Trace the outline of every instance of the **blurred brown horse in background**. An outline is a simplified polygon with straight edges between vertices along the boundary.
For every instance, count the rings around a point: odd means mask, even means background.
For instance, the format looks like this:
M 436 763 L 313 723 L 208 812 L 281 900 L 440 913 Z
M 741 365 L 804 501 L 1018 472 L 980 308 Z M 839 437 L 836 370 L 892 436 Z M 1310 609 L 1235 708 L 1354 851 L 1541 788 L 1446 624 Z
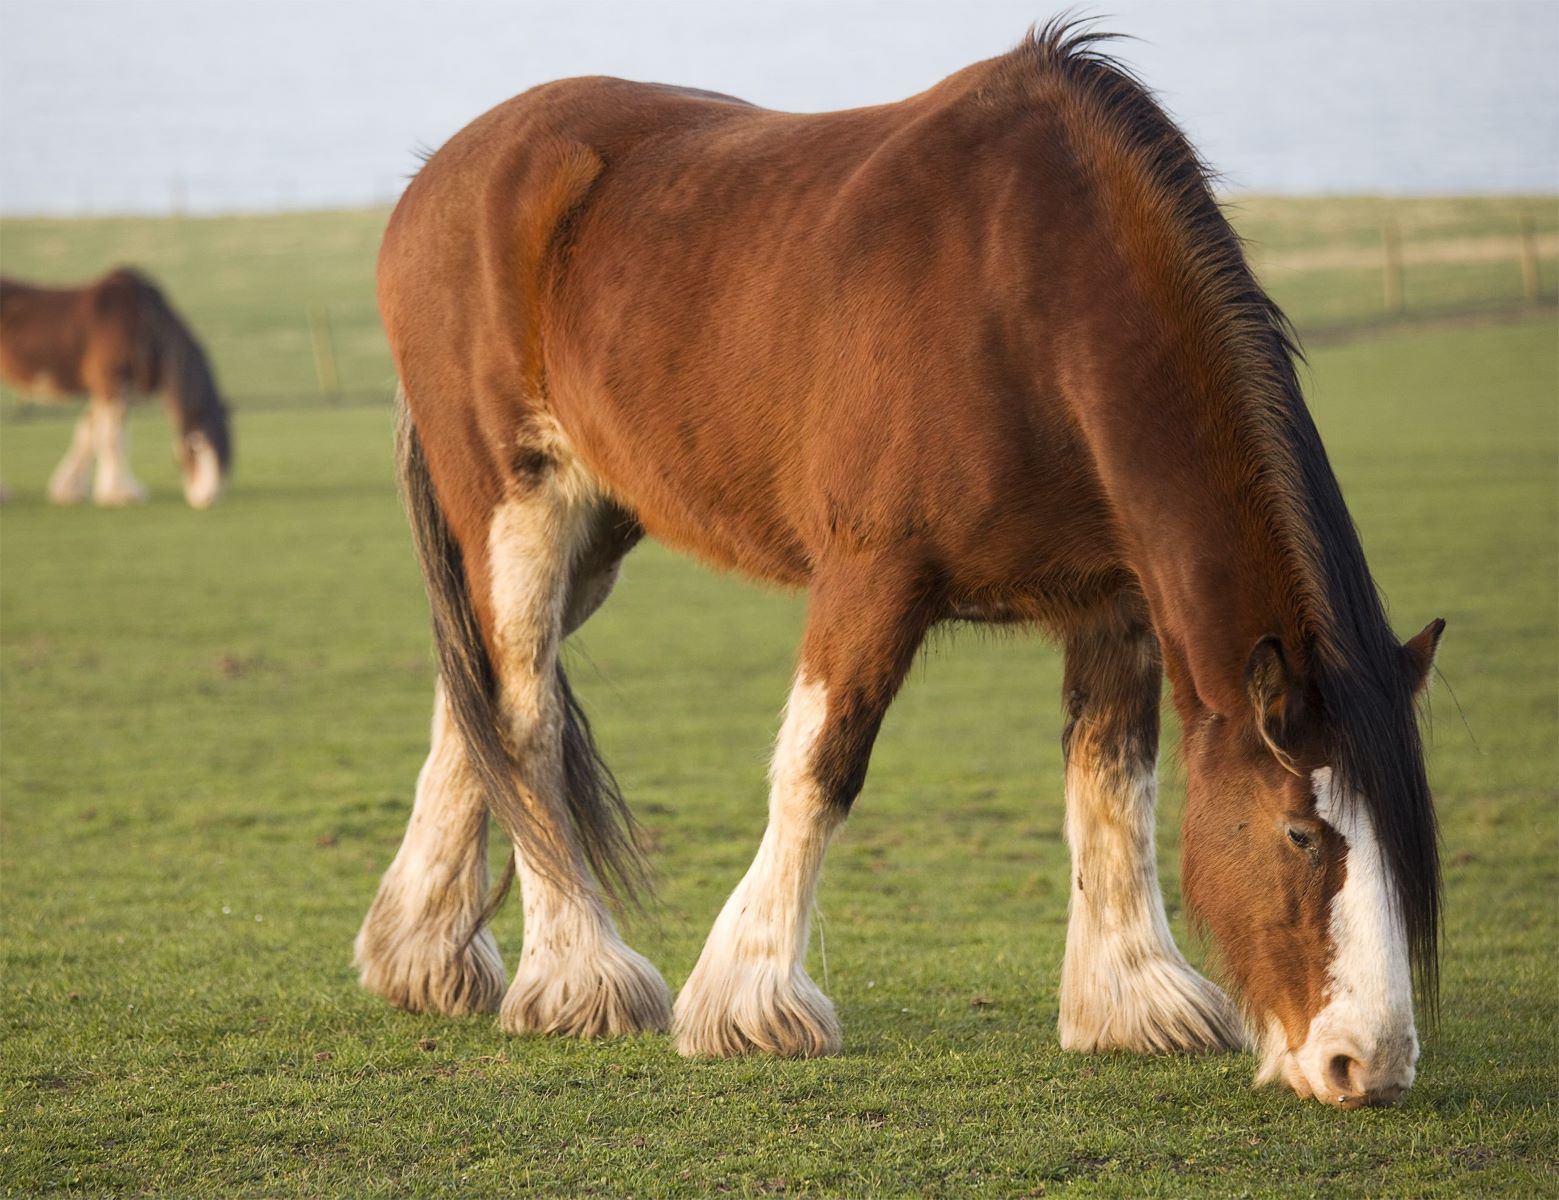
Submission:
M 434 615 L 440 670 L 432 739 L 409 829 L 356 943 L 363 983 L 406 1008 L 499 1011 L 506 1030 L 596 1036 L 673 1026 L 686 1055 L 828 1054 L 842 1045 L 834 1007 L 805 971 L 809 924 L 824 853 L 862 787 L 875 734 L 929 629 L 943 621 L 1026 623 L 1065 643 L 1066 830 L 1073 858 L 1070 923 L 1059 995 L 1060 1043 L 1068 1049 L 1187 1053 L 1260 1042 L 1263 1076 L 1342 1107 L 1392 1102 L 1412 1083 L 1418 1054 L 1411 976 L 1433 995 L 1439 903 L 1435 824 L 1415 709 L 1443 626 L 1436 621 L 1405 645 L 1394 637 L 1297 378 L 1290 329 L 1254 277 L 1193 149 L 1147 90 L 1087 33 L 1060 23 L 906 101 L 838 113 L 784 114 L 700 91 L 593 77 L 546 84 L 494 109 L 455 136 L 415 177 L 390 220 L 379 262 L 379 301 L 405 393 L 400 470 Z M 602 890 L 634 874 L 634 832 L 563 676 L 559 645 L 606 599 L 623 557 L 643 533 L 769 583 L 808 589 L 808 621 L 772 768 L 768 831 L 672 1009 L 661 975 L 618 936 Z M 1187 789 L 1183 881 L 1189 907 L 1212 933 L 1240 1008 L 1189 966 L 1174 943 L 1157 881 L 1154 832 L 1161 679 L 1167 676 L 1181 722 Z M 485 898 L 489 811 L 513 845 L 524 910 L 524 946 L 507 993 Z
M 126 405 L 161 391 L 176 431 L 175 450 L 182 472 L 185 497 L 192 507 L 207 508 L 219 498 L 231 462 L 232 444 L 228 412 L 203 349 L 156 286 L 136 269 L 120 268 L 81 288 L 48 288 L 0 278 L 0 380 L 50 399 L 88 395 L 89 406 L 78 422 L 68 451 L 49 481 L 48 494 L 53 503 L 72 504 L 87 499 L 94 458 L 97 470 L 89 491 L 97 505 L 121 505 L 143 501 L 147 492 L 132 474 L 128 459 Z

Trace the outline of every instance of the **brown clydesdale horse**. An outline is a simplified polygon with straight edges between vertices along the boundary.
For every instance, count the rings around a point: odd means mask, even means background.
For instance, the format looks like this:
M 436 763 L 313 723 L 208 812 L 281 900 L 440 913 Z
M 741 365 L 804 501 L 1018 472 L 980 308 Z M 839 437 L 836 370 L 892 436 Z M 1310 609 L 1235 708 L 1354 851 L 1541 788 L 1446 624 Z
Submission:
M 69 449 L 49 481 L 48 498 L 59 504 L 81 503 L 89 494 L 100 505 L 122 505 L 145 500 L 146 491 L 129 470 L 125 406 L 161 390 L 176 432 L 175 450 L 183 476 L 185 497 L 192 507 L 207 508 L 219 498 L 232 455 L 228 414 L 204 351 L 154 284 L 139 271 L 121 267 L 82 288 L 47 288 L 0 278 L 0 380 L 50 399 L 88 395 L 89 406 L 78 422 Z
M 416 176 L 391 218 L 379 264 L 379 299 L 404 389 L 400 469 L 433 610 L 440 669 L 432 741 L 408 831 L 356 942 L 363 983 L 400 1006 L 454 1013 L 498 1008 L 506 1031 L 601 1036 L 672 1026 L 685 1055 L 828 1054 L 842 1042 L 832 1005 L 804 971 L 811 908 L 825 849 L 861 788 L 875 732 L 930 627 L 947 620 L 1024 623 L 1054 633 L 1066 646 L 1066 827 L 1073 860 L 1070 924 L 1060 990 L 1060 1043 L 1071 1050 L 1207 1051 L 1259 1042 L 1262 1076 L 1343 1107 L 1394 1101 L 1415 1076 L 1414 979 L 1433 996 L 1438 902 L 1436 833 L 1415 712 L 1442 626 L 1395 640 L 1297 381 L 1289 326 L 1255 281 L 1195 153 L 1141 83 L 1098 49 L 1098 34 L 1059 23 L 901 103 L 814 116 L 774 112 L 702 91 L 592 77 L 551 83 L 495 108 L 454 137 Z M 807 628 L 772 767 L 768 831 L 674 1006 L 658 971 L 621 941 L 602 897 L 635 881 L 632 828 L 559 667 L 559 644 L 605 600 L 624 555 L 643 533 L 755 578 L 809 591 Z M 1172 940 L 1156 877 L 1153 838 L 1161 676 L 1167 674 L 1181 722 L 1188 784 L 1184 879 L 1188 904 L 1214 936 L 1241 1009 L 1190 968 Z M 524 908 L 524 947 L 507 994 L 485 900 L 487 813 L 513 843 Z

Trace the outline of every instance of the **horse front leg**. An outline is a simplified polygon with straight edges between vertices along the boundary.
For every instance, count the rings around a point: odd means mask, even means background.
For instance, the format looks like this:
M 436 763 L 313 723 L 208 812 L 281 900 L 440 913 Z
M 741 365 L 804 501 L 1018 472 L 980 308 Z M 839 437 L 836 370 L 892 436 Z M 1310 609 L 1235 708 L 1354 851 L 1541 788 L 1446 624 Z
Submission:
M 834 1053 L 841 1047 L 840 1028 L 832 1004 L 808 976 L 805 963 L 815 891 L 829 840 L 842 824 L 863 783 L 871 748 L 883 717 L 936 610 L 925 575 L 914 562 L 884 562 L 855 555 L 817 568 L 800 662 L 771 765 L 768 826 L 754 862 L 725 905 L 675 1006 L 676 1045 L 683 1055 L 722 1057 L 758 1052 L 797 1057 Z
M 1066 832 L 1072 860 L 1070 913 L 1060 996 L 1059 1032 L 1062 1048 L 1074 1051 L 1198 1052 L 1237 1049 L 1245 1042 L 1241 1022 L 1223 992 L 1192 970 L 1173 942 L 1158 882 L 1154 841 L 1161 671 L 1157 641 L 1145 623 L 1113 610 L 1095 618 L 1067 638 L 1064 691 L 1068 713 L 1063 742 L 1066 764 Z
M 93 400 L 89 409 L 92 420 L 93 442 L 97 460 L 97 466 L 93 489 L 93 503 L 104 506 L 119 506 L 143 502 L 147 499 L 147 490 L 131 473 L 128 448 L 127 403 L 122 395 Z
M 87 500 L 95 451 L 94 410 L 90 404 L 76 422 L 70 443 L 64 456 L 49 479 L 47 494 L 50 501 L 58 505 L 77 504 Z

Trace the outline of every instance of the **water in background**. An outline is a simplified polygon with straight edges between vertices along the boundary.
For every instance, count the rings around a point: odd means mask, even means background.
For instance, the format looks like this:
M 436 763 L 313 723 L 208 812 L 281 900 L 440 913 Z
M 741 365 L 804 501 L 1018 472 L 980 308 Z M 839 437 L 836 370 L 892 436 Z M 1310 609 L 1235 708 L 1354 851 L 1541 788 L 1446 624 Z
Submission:
M 879 102 L 914 93 L 962 65 L 1010 48 L 1032 21 L 1053 11 L 1047 0 L 765 0 L 580 0 L 414 3 L 356 0 L 4 0 L 0 7 L 0 213 L 221 211 L 353 206 L 390 201 L 415 165 L 414 149 L 436 146 L 477 113 L 529 85 L 562 76 L 597 72 L 726 90 L 770 107 L 816 110 Z M 1189 3 L 1108 0 L 1109 26 L 1140 38 L 1118 49 L 1160 93 L 1234 189 L 1270 192 L 1555 192 L 1559 187 L 1559 5 L 1551 0 L 1223 0 Z

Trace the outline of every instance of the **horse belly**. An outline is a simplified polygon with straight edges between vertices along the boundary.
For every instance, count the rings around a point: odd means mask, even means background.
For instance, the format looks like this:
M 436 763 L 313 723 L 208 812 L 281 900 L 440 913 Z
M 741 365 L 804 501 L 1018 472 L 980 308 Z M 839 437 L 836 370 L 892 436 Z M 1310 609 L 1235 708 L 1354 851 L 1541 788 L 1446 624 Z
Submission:
M 920 400 L 845 395 L 823 413 L 777 388 L 767 393 L 742 388 L 734 398 L 715 387 L 585 392 L 569 385 L 553 387 L 554 410 L 576 451 L 614 499 L 633 512 L 650 536 L 712 564 L 783 586 L 805 586 L 817 561 L 834 552 L 921 558 L 941 571 L 959 617 L 990 621 L 1045 620 L 1084 579 L 1109 579 L 1118 560 L 1113 533 L 1088 462 L 1061 421 L 1003 422 L 1002 406 L 960 403 L 946 381 L 928 373 L 909 388 Z
M 59 344 L 65 340 L 30 323 L 6 328 L 0 336 L 0 377 L 39 399 L 55 401 L 82 394 L 85 390 L 81 376 L 79 346 Z
M 688 436 L 694 416 L 679 418 L 661 411 L 650 413 L 600 395 L 586 397 L 571 388 L 553 386 L 553 410 L 571 445 L 606 493 L 634 515 L 649 536 L 715 566 L 785 587 L 805 587 L 815 558 L 783 500 L 778 464 L 760 458 L 734 438 Z M 696 406 L 706 412 L 719 406 L 711 404 Z

